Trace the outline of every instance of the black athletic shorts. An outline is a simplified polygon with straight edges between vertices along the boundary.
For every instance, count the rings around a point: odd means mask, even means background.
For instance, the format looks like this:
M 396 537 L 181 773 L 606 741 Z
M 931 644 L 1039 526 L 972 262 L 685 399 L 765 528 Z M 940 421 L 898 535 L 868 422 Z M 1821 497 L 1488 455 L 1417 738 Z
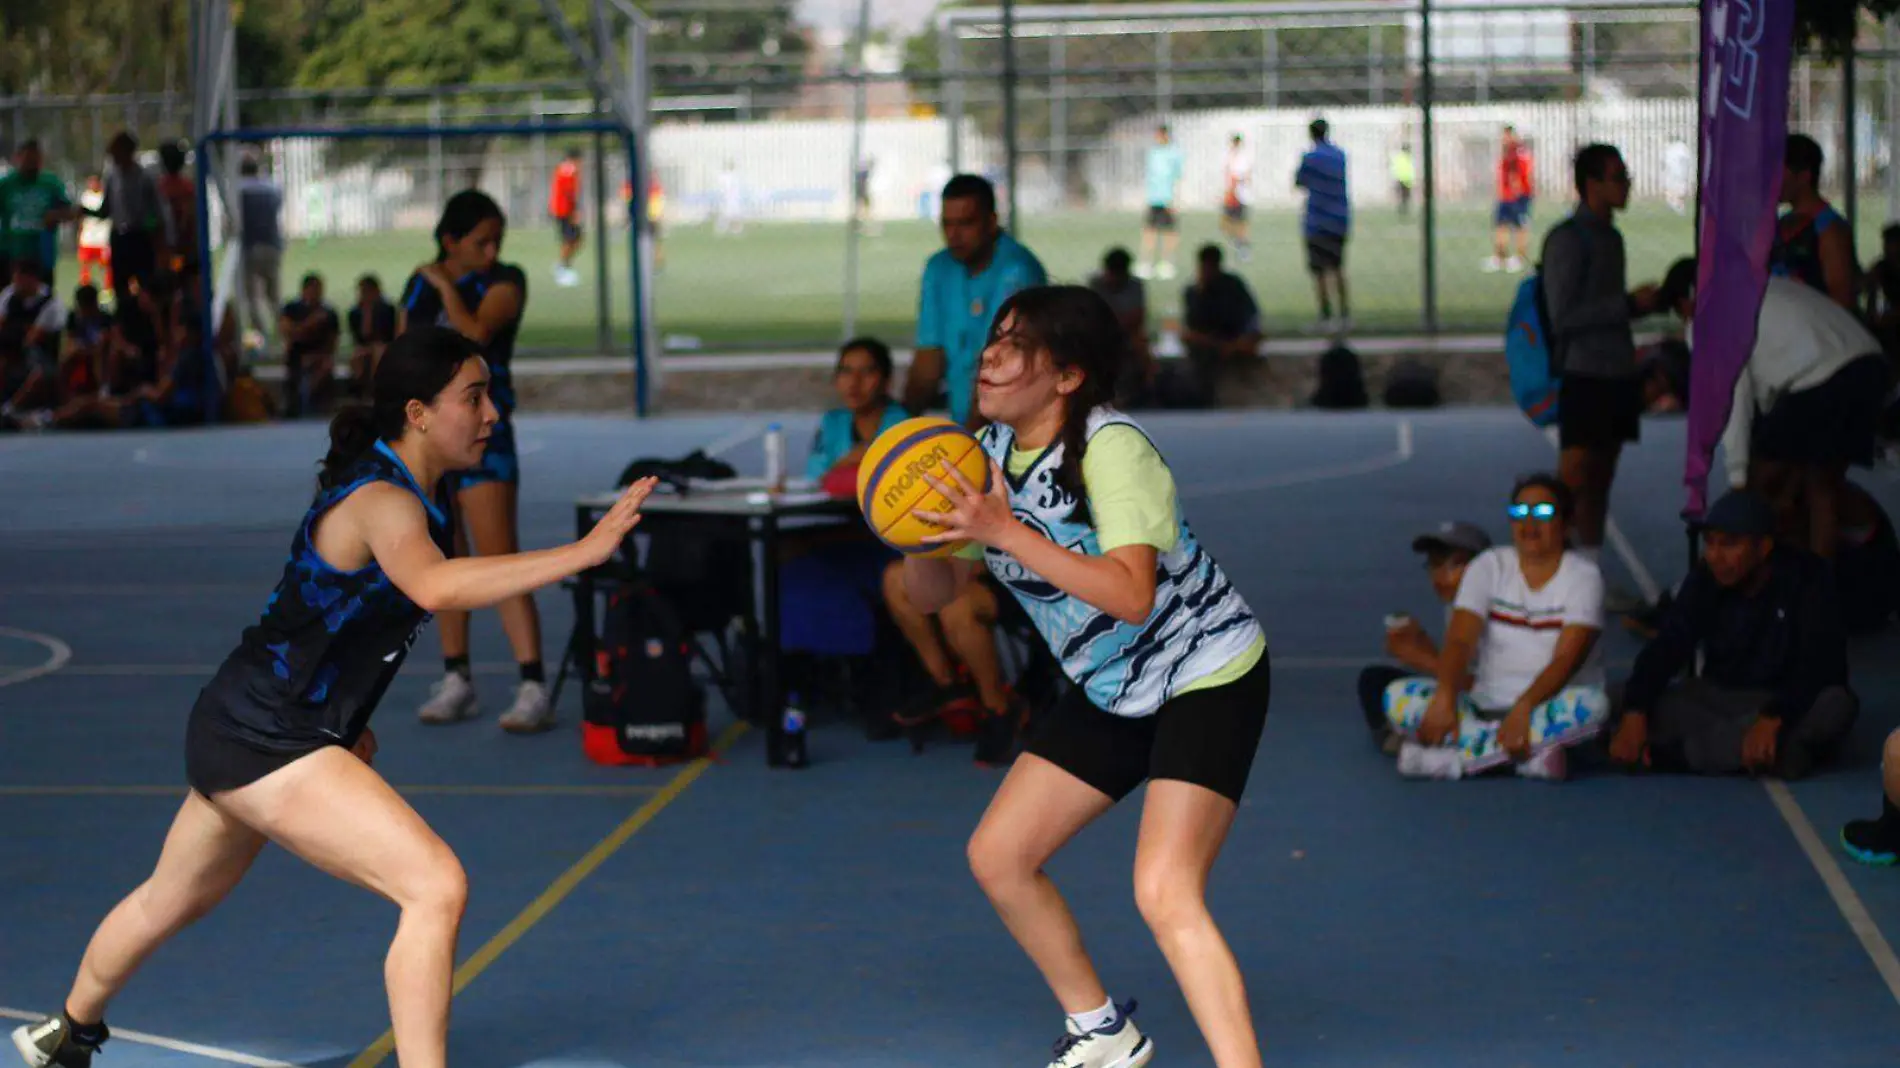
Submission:
M 194 709 L 189 719 L 186 743 L 186 776 L 188 785 L 202 796 L 210 798 L 222 792 L 247 786 L 327 745 L 301 751 L 268 752 L 245 745 L 219 729 L 210 716 Z
M 1305 237 L 1305 246 L 1309 273 L 1317 274 L 1327 271 L 1336 271 L 1343 268 L 1346 239 L 1343 235 L 1313 234 Z
M 1145 219 L 1146 227 L 1159 231 L 1172 231 L 1177 229 L 1178 223 L 1176 213 L 1171 207 L 1164 205 L 1149 205 Z
M 1785 464 L 1837 468 L 1870 465 L 1875 457 L 1880 413 L 1889 390 L 1888 362 L 1884 354 L 1874 353 L 1854 359 L 1818 386 L 1781 395 L 1770 410 L 1758 413 L 1752 431 L 1751 451 L 1757 459 Z
M 1118 802 L 1150 778 L 1183 781 L 1211 789 L 1238 804 L 1244 792 L 1267 717 L 1271 688 L 1270 656 L 1264 651 L 1259 662 L 1244 676 L 1225 685 L 1181 694 L 1163 704 L 1154 714 L 1140 718 L 1114 715 L 1094 705 L 1079 686 L 1068 690 L 1032 732 L 1025 750 L 1054 764 Z
M 582 236 L 582 229 L 578 216 L 556 217 L 557 229 L 562 242 L 578 242 Z
M 1565 375 L 1559 385 L 1559 425 L 1560 447 L 1606 450 L 1639 441 L 1643 404 L 1641 377 L 1611 378 Z

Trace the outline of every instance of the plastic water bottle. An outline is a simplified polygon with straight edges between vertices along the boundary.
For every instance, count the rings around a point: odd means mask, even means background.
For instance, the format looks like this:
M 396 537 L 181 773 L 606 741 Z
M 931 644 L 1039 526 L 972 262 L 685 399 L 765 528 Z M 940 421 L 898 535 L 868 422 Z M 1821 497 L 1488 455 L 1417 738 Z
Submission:
M 807 767 L 809 762 L 807 744 L 806 717 L 797 694 L 792 693 L 782 713 L 772 761 L 772 765 L 797 769 Z
M 768 491 L 775 493 L 781 492 L 785 489 L 786 475 L 785 442 L 781 424 L 775 422 L 768 425 L 764 436 L 765 476 Z

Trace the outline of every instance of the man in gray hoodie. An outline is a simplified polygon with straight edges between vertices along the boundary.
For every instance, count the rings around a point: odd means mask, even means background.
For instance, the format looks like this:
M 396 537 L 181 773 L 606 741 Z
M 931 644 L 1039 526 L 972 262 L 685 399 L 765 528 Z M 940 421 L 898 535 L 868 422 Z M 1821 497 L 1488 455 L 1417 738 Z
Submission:
M 1630 174 L 1616 147 L 1594 143 L 1580 150 L 1574 160 L 1574 176 L 1580 203 L 1574 213 L 1550 231 L 1543 246 L 1541 270 L 1550 321 L 1552 349 L 1562 375 L 1559 399 L 1560 477 L 1575 493 L 1574 543 L 1594 563 L 1602 545 L 1610 492 L 1623 445 L 1639 440 L 1643 393 L 1631 322 L 1655 310 L 1657 286 L 1646 285 L 1633 292 L 1627 289 L 1625 247 L 1612 216 L 1629 204 Z

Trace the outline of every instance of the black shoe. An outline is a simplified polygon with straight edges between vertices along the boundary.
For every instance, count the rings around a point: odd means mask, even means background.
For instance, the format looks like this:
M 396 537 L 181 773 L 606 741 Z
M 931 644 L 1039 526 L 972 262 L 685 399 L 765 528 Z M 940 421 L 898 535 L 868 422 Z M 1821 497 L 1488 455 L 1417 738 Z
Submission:
M 914 751 L 921 752 L 930 727 L 941 718 L 946 708 L 960 702 L 975 702 L 975 690 L 967 684 L 954 683 L 946 686 L 933 686 L 908 700 L 889 716 L 898 733 L 908 736 Z
M 83 1041 L 74 1032 L 72 1022 L 62 1014 L 31 1025 L 24 1025 L 14 1030 L 11 1035 L 14 1044 L 29 1068 L 90 1068 L 92 1058 L 108 1035 L 103 1024 L 98 1025 L 99 1037 L 92 1041 Z
M 1864 864 L 1875 866 L 1893 866 L 1900 862 L 1900 834 L 1884 819 L 1850 821 L 1840 832 L 1840 841 L 1845 852 L 1854 859 Z

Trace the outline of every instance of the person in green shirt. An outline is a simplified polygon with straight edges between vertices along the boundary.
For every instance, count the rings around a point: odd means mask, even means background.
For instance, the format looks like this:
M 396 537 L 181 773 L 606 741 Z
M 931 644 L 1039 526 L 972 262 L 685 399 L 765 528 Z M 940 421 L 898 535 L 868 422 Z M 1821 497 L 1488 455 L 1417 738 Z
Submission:
M 5 267 L 16 261 L 35 260 L 52 276 L 58 252 L 57 227 L 78 218 L 62 181 L 43 170 L 43 154 L 37 140 L 30 139 L 21 143 L 14 156 L 14 169 L 0 180 L 0 267 Z

